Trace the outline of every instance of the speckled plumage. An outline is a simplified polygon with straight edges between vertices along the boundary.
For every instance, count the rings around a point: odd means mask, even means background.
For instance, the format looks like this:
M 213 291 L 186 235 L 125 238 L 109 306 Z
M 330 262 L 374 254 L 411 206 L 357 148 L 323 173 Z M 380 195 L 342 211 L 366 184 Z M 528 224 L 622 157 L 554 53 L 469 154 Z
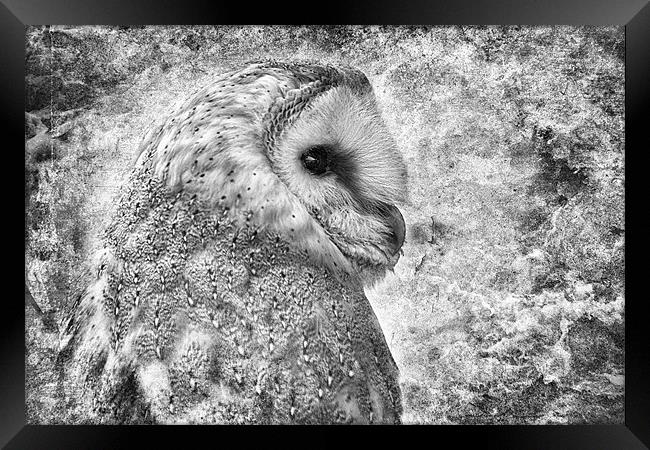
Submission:
M 401 406 L 398 371 L 363 288 L 395 264 L 403 238 L 403 222 L 393 203 L 403 198 L 405 167 L 378 115 L 367 78 L 355 69 L 304 63 L 259 62 L 222 76 L 187 99 L 144 139 L 136 166 L 124 189 L 89 286 L 74 307 L 62 339 L 59 362 L 63 407 L 68 423 L 400 423 Z M 295 162 L 303 147 L 323 141 L 336 147 L 347 171 L 320 178 L 292 173 L 301 169 Z

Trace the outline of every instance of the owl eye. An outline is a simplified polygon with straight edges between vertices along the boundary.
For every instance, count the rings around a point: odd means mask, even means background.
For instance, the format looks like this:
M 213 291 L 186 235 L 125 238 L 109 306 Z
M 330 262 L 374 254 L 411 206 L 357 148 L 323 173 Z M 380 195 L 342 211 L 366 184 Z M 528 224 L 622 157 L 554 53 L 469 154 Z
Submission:
M 315 146 L 310 148 L 301 155 L 301 161 L 306 170 L 315 175 L 319 175 L 325 173 L 328 169 L 328 152 L 326 147 L 322 146 Z

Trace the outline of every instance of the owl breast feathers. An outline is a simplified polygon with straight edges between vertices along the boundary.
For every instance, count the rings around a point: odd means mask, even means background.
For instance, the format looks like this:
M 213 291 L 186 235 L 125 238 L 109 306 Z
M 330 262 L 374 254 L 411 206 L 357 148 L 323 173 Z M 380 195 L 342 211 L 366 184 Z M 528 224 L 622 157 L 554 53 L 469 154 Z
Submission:
M 405 200 L 406 166 L 380 117 L 369 81 L 360 71 L 351 68 L 304 63 L 259 62 L 220 77 L 181 103 L 143 141 L 135 167 L 122 193 L 87 289 L 75 304 L 60 342 L 61 409 L 70 423 L 399 423 L 402 410 L 397 368 L 362 286 L 375 282 L 396 264 L 404 237 L 404 222 L 394 203 Z

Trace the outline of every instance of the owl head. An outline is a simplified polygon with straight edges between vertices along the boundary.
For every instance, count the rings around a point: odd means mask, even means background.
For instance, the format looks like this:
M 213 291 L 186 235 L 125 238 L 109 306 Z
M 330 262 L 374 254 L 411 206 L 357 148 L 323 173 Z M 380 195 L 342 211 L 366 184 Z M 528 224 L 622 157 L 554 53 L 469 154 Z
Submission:
M 406 166 L 381 118 L 370 83 L 363 73 L 353 68 L 302 62 L 261 61 L 223 75 L 178 104 L 158 127 L 153 128 L 142 144 L 137 164 L 148 167 L 172 192 L 185 191 L 199 198 L 204 208 L 224 211 L 242 226 L 253 226 L 280 235 L 300 252 L 305 252 L 314 263 L 325 266 L 334 274 L 357 277 L 366 284 L 375 281 L 396 264 L 405 234 L 404 221 L 395 204 L 405 200 L 407 175 Z

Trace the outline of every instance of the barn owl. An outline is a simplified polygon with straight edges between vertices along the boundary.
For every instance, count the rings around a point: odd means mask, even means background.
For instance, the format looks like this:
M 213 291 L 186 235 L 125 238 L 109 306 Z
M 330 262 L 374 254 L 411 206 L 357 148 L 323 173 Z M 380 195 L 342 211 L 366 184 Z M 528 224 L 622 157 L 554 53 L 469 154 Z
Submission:
M 368 78 L 357 69 L 305 62 L 264 61 L 224 74 L 183 101 L 146 135 L 104 238 L 89 285 L 76 302 L 62 332 L 59 357 L 61 400 L 67 423 L 260 423 L 399 423 L 402 410 L 397 368 L 364 290 L 396 265 L 404 239 L 405 224 L 396 204 L 406 199 L 406 166 L 382 120 Z

